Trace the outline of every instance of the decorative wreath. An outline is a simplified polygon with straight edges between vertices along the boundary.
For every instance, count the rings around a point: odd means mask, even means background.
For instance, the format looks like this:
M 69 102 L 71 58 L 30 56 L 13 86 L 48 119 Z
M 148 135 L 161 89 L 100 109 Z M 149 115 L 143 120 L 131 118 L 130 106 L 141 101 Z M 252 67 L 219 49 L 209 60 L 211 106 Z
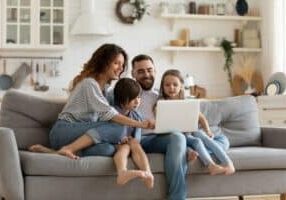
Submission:
M 124 23 L 129 24 L 133 24 L 143 18 L 144 14 L 149 14 L 147 10 L 148 6 L 145 2 L 144 0 L 119 0 L 116 5 L 116 14 L 120 20 Z M 123 11 L 122 10 L 123 6 L 125 5 L 128 4 L 132 6 L 133 8 L 132 14 L 128 16 L 124 15 Z

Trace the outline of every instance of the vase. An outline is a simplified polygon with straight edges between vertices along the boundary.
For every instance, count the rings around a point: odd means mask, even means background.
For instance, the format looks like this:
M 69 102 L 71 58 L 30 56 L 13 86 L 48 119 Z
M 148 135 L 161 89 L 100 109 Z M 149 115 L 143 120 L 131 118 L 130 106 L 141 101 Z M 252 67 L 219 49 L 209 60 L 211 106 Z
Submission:
M 229 15 L 234 15 L 235 11 L 235 2 L 234 4 L 233 0 L 228 0 L 226 3 L 226 14 Z
M 246 0 L 237 0 L 236 7 L 237 14 L 241 16 L 245 15 L 248 11 L 248 2 L 247 4 Z

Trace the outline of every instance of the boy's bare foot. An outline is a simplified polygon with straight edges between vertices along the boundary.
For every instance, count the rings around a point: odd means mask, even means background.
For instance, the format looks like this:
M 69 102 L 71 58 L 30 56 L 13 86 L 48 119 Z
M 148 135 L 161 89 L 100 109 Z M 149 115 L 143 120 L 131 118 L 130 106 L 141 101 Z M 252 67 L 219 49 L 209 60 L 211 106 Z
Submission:
M 59 154 L 75 160 L 80 158 L 79 157 L 79 156 L 76 155 L 72 150 L 65 146 L 63 147 L 59 150 L 56 152 Z
M 145 174 L 144 175 L 144 171 L 138 170 L 126 170 L 118 172 L 117 180 L 117 184 L 119 185 L 123 185 L 130 181 L 131 180 L 135 178 L 144 178 Z
M 187 154 L 187 160 L 193 162 L 197 159 L 198 155 L 199 155 L 198 152 L 195 151 L 189 148 L 188 147 Z
M 141 179 L 143 179 L 144 183 L 148 189 L 152 189 L 154 186 L 154 177 L 152 173 L 153 172 L 145 171 L 145 176 Z
M 27 149 L 32 152 L 43 153 L 56 153 L 56 151 L 52 149 L 46 147 L 40 144 L 36 144 L 31 146 Z
M 210 164 L 208 167 L 210 174 L 211 175 L 215 175 L 223 173 L 225 173 L 225 168 L 219 165 L 215 164 Z
M 230 175 L 234 173 L 235 173 L 235 169 L 233 163 L 229 164 L 228 166 L 224 167 L 225 169 L 225 175 Z

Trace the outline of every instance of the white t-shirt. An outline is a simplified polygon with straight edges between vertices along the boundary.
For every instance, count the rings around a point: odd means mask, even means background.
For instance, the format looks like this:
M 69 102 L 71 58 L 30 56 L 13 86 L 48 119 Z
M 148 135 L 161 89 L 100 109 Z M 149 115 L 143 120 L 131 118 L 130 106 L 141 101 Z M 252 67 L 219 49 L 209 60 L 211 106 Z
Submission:
M 141 102 L 137 110 L 141 115 L 143 118 L 143 120 L 147 119 L 151 120 L 155 120 L 155 116 L 153 110 L 155 104 L 156 104 L 158 97 L 158 92 L 153 89 L 151 90 L 142 90 L 141 96 Z M 142 132 L 142 134 L 151 133 L 154 131 L 150 129 L 143 129 Z

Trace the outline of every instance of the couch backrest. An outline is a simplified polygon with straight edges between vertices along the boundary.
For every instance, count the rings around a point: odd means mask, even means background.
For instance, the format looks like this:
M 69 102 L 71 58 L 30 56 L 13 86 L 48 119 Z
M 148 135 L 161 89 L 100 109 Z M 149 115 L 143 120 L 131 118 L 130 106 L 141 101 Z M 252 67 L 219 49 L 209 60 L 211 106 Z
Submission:
M 19 149 L 25 149 L 31 145 L 39 143 L 45 145 L 49 145 L 48 134 L 52 125 L 55 122 L 65 103 L 64 101 L 55 101 L 33 96 L 14 90 L 11 90 L 6 92 L 2 102 L 0 116 L 0 126 L 10 128 L 14 130 Z M 201 110 L 207 118 L 212 129 L 215 134 L 224 133 L 229 138 L 231 146 L 254 145 L 260 145 L 261 141 L 260 128 L 258 117 L 258 111 L 256 102 L 254 97 L 250 96 L 241 96 L 237 97 L 233 97 L 217 100 L 201 102 Z
M 255 98 L 252 96 L 239 96 L 235 97 L 231 97 L 218 100 L 208 101 L 201 101 L 201 112 L 205 115 L 208 120 L 212 130 L 216 134 L 223 133 L 229 138 L 230 142 L 230 146 L 238 146 L 257 145 L 261 145 L 261 136 L 257 104 Z
M 51 127 L 57 118 L 59 113 L 62 109 L 65 103 L 66 102 L 57 100 L 58 101 L 49 100 L 38 97 L 33 96 L 14 90 L 10 90 L 6 92 L 1 105 L 0 120 L 0 127 L 7 127 L 13 129 L 15 133 L 15 135 L 19 149 L 25 149 L 33 144 L 41 143 L 39 144 L 49 145 L 48 133 Z

